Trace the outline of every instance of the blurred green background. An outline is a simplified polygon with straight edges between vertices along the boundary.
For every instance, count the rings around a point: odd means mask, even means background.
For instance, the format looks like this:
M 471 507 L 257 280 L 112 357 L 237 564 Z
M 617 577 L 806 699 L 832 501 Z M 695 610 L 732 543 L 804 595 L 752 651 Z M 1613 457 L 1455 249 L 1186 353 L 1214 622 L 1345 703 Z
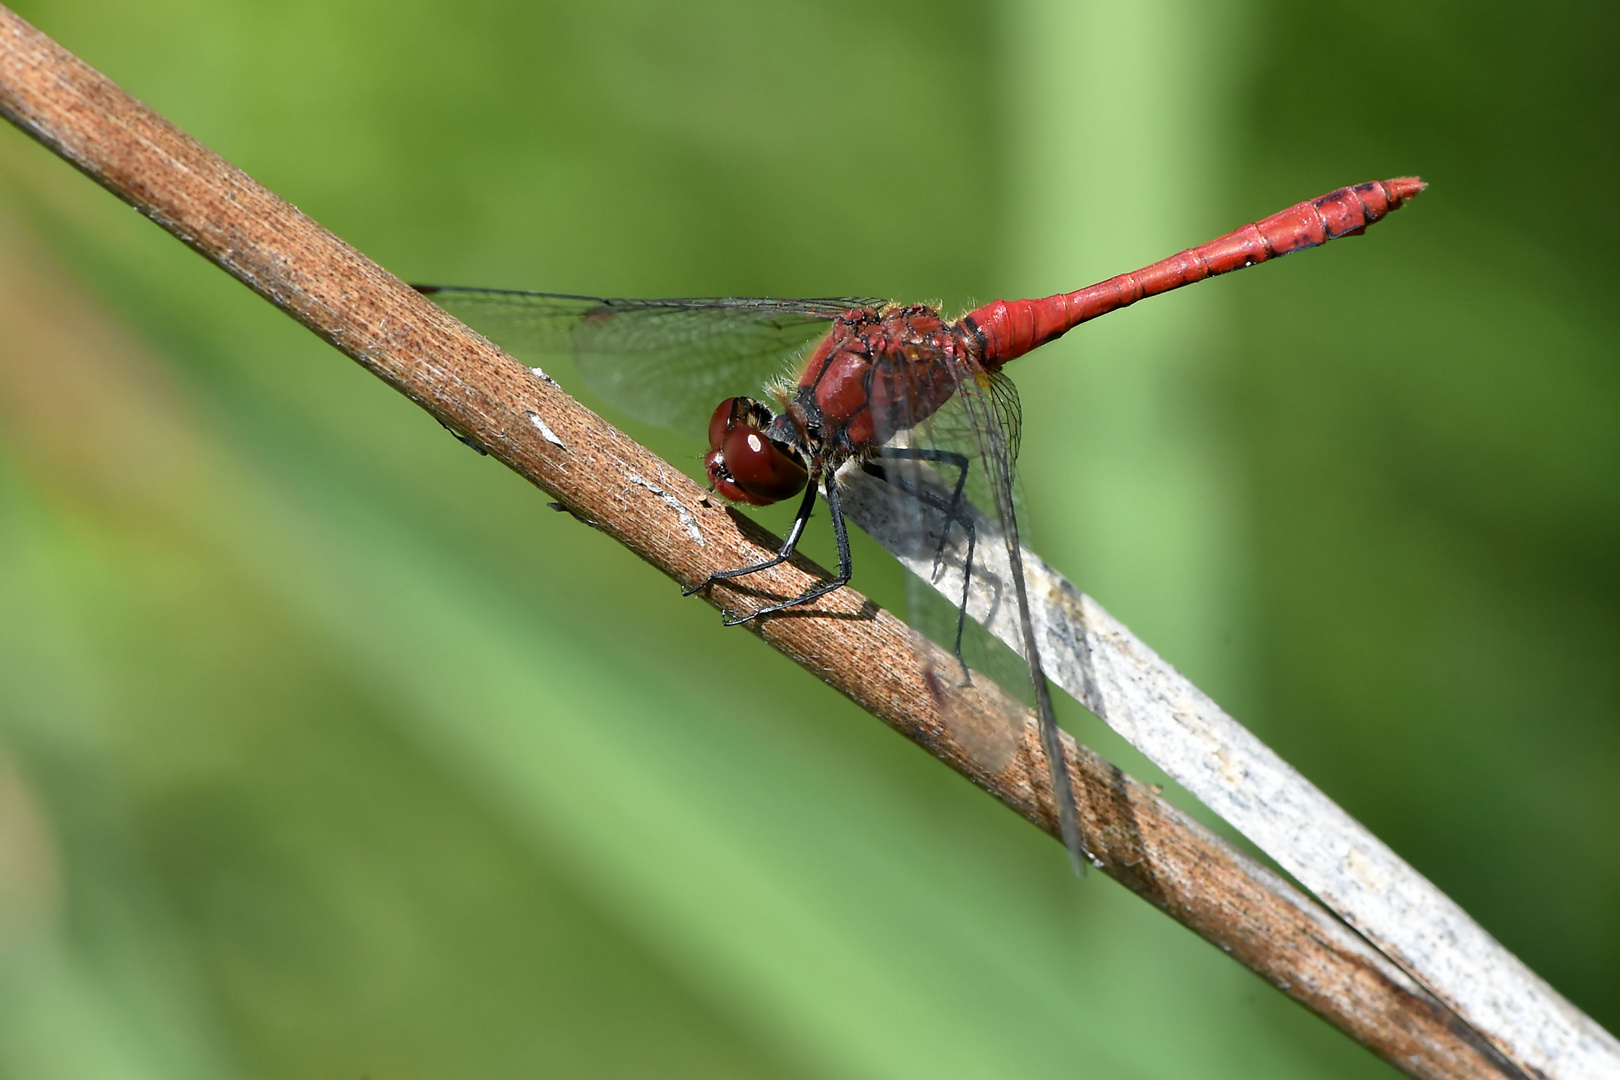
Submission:
M 1549 981 L 1612 1031 L 1620 1025 L 1620 338 L 1612 197 L 1620 166 L 1620 9 L 1609 3 L 1436 3 L 1367 11 L 1300 2 L 889 3 L 612 0 L 591 4 L 39 0 L 19 12 L 183 127 L 406 279 L 619 295 L 869 294 L 964 303 L 1077 288 L 1345 183 L 1419 172 L 1433 189 L 1369 235 L 1135 307 L 1019 362 L 1026 416 L 1023 468 L 1034 546 L 1436 882 Z M 545 508 L 546 499 L 8 126 L 0 134 L 0 1069 L 11 1077 L 1024 1076 L 1372 1077 L 1394 1072 L 1106 878 L 1073 881 L 1059 848 L 592 530 Z M 1146 781 L 1163 778 L 1071 702 L 1068 727 Z M 892 598 L 899 573 L 863 543 L 855 584 Z M 695 469 L 698 440 L 633 429 Z

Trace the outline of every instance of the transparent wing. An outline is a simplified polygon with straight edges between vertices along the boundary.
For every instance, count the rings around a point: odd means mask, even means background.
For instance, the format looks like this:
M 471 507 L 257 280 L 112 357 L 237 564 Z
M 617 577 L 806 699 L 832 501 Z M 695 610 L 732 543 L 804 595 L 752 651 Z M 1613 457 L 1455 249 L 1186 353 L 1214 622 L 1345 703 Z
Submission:
M 930 380 L 948 379 L 955 392 L 941 407 L 922 417 L 896 410 L 894 430 L 879 432 L 884 445 L 866 472 L 877 471 L 884 483 L 858 486 L 859 515 L 872 515 L 885 545 L 911 572 L 907 580 L 907 622 L 928 641 L 918 641 L 918 657 L 928 677 L 961 685 L 970 668 L 975 685 L 988 679 L 1031 706 L 1035 696 L 1024 658 L 997 639 L 996 633 L 1017 632 L 1017 600 L 1001 545 L 1002 491 L 1012 490 L 1009 435 L 1016 441 L 1018 395 L 1011 381 L 967 366 L 953 367 L 951 358 L 929 356 Z M 1015 749 L 1016 732 L 978 730 L 980 719 L 971 709 L 943 718 L 975 759 L 992 771 L 1003 766 Z M 991 483 L 997 474 L 1006 477 L 1006 484 Z
M 1019 625 L 1015 640 L 1022 641 L 1029 685 L 1033 691 L 1040 736 L 1048 767 L 1048 775 L 1062 838 L 1076 873 L 1083 876 L 1089 858 L 1079 823 L 1072 782 L 1039 652 L 1039 645 L 1029 605 L 1023 565 L 1014 466 L 1021 435 L 1021 409 L 1014 385 L 1000 372 L 961 379 L 956 397 L 977 445 L 998 518 Z
M 609 403 L 644 421 L 687 430 L 703 430 L 715 406 L 727 396 L 753 393 L 790 366 L 828 331 L 832 319 L 855 308 L 881 306 L 881 302 L 863 298 L 792 300 L 752 298 L 617 299 L 490 289 L 420 286 L 433 301 L 517 357 L 544 365 L 546 357 L 572 356 L 586 385 Z
M 1009 469 L 1015 464 L 1021 447 L 1021 405 L 1016 386 L 1003 372 L 998 371 L 986 377 L 983 386 L 983 395 L 1006 447 L 1006 453 Z
M 1021 405 L 1015 384 L 1003 373 L 986 374 L 981 372 L 956 379 L 957 393 L 934 413 L 914 426 L 902 441 L 940 453 L 958 455 L 970 463 L 962 497 L 995 519 L 1009 512 L 1016 515 L 1021 508 L 1021 490 L 1016 481 L 1016 461 L 1021 441 Z M 1011 502 L 1005 509 L 1001 504 L 1005 496 L 1001 488 L 1009 489 Z M 996 476 L 1004 474 L 1004 484 L 995 483 Z
M 915 524 L 903 530 L 911 554 L 896 552 L 917 574 L 911 590 L 911 623 L 940 646 L 951 647 L 962 664 L 1034 705 L 1062 836 L 1076 871 L 1082 873 L 1088 860 L 1074 802 L 1072 781 L 1061 751 L 1061 738 L 1040 658 L 1023 571 L 1015 464 L 1021 433 L 1021 410 L 1015 386 L 1003 374 L 985 372 L 968 362 L 952 361 L 955 394 L 941 409 L 894 434 L 890 444 L 913 456 L 888 469 L 895 516 L 910 515 Z M 945 722 L 980 764 L 994 769 L 1010 758 L 1015 733 L 982 729 L 973 715 L 945 716 Z M 945 674 L 937 670 L 938 648 L 924 648 L 918 654 L 933 678 Z

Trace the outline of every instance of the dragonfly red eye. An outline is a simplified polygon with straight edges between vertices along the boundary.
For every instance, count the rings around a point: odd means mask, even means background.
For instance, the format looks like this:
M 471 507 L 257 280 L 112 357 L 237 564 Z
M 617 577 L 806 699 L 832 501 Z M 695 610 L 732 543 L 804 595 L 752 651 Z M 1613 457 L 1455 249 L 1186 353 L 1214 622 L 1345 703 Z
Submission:
M 723 401 L 711 418 L 709 434 L 712 450 L 705 460 L 706 468 L 717 492 L 729 500 L 756 505 L 767 505 L 791 496 L 802 490 L 807 480 L 807 471 L 797 455 L 769 439 L 757 425 L 755 403 L 751 399 L 734 399 Z
M 738 399 L 729 398 L 722 401 L 711 416 L 708 433 L 711 450 L 720 450 L 726 434 L 734 424 Z

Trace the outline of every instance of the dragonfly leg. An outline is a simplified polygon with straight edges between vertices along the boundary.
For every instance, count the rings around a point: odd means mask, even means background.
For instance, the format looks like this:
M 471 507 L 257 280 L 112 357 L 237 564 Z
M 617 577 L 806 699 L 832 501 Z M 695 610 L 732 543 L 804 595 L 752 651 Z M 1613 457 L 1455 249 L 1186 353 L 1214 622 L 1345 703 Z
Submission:
M 838 552 L 838 572 L 834 579 L 811 588 L 796 598 L 769 606 L 740 617 L 724 619 L 724 625 L 733 626 L 809 602 L 845 586 L 852 578 L 852 559 L 845 520 L 833 475 L 829 472 L 825 477 L 824 495 L 832 524 Z M 805 509 L 812 501 L 806 498 Z M 810 484 L 810 491 L 814 492 L 814 486 Z M 796 522 L 800 532 L 803 527 Z
M 929 460 L 958 465 L 961 470 L 951 498 L 947 501 L 937 493 L 921 488 L 905 477 L 892 475 L 881 465 L 871 461 L 863 463 L 863 470 L 918 500 L 922 504 L 940 512 L 947 520 L 936 552 L 933 580 L 937 581 L 941 568 L 945 543 L 952 523 L 960 525 L 967 537 L 962 593 L 958 608 L 958 615 L 953 652 L 963 670 L 964 680 L 970 684 L 971 680 L 962 652 L 962 642 L 976 541 L 976 529 L 972 518 L 961 509 L 961 495 L 967 472 L 967 460 L 964 455 L 943 451 L 903 448 L 888 448 L 877 455 L 895 460 Z
M 712 573 L 700 584 L 682 589 L 682 596 L 690 596 L 701 591 L 717 581 L 723 581 L 750 574 L 773 567 L 791 558 L 809 520 L 817 494 L 816 484 L 812 482 L 806 485 L 805 495 L 785 540 L 777 555 L 761 563 L 731 570 Z
M 961 523 L 969 533 L 971 542 L 972 529 L 970 520 L 959 511 L 969 467 L 969 460 L 966 455 L 950 451 L 926 448 L 892 447 L 879 449 L 877 456 L 894 460 L 916 460 L 933 462 L 957 467 L 958 473 L 948 507 L 940 507 L 948 519 L 936 549 L 932 580 L 937 581 L 943 570 L 943 555 L 948 538 L 950 522 Z

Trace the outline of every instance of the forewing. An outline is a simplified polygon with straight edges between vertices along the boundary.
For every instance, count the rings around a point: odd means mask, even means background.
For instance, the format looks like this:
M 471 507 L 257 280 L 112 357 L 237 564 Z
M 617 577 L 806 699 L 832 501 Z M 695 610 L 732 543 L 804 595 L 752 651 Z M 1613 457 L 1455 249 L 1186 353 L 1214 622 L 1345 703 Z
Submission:
M 880 306 L 880 302 L 862 298 L 783 300 L 755 298 L 623 299 L 452 287 L 423 287 L 432 300 L 514 355 L 543 365 L 547 357 L 572 356 L 586 385 L 609 403 L 644 421 L 690 431 L 703 430 L 715 406 L 726 397 L 754 393 L 788 368 L 829 329 L 832 319 L 857 307 Z

